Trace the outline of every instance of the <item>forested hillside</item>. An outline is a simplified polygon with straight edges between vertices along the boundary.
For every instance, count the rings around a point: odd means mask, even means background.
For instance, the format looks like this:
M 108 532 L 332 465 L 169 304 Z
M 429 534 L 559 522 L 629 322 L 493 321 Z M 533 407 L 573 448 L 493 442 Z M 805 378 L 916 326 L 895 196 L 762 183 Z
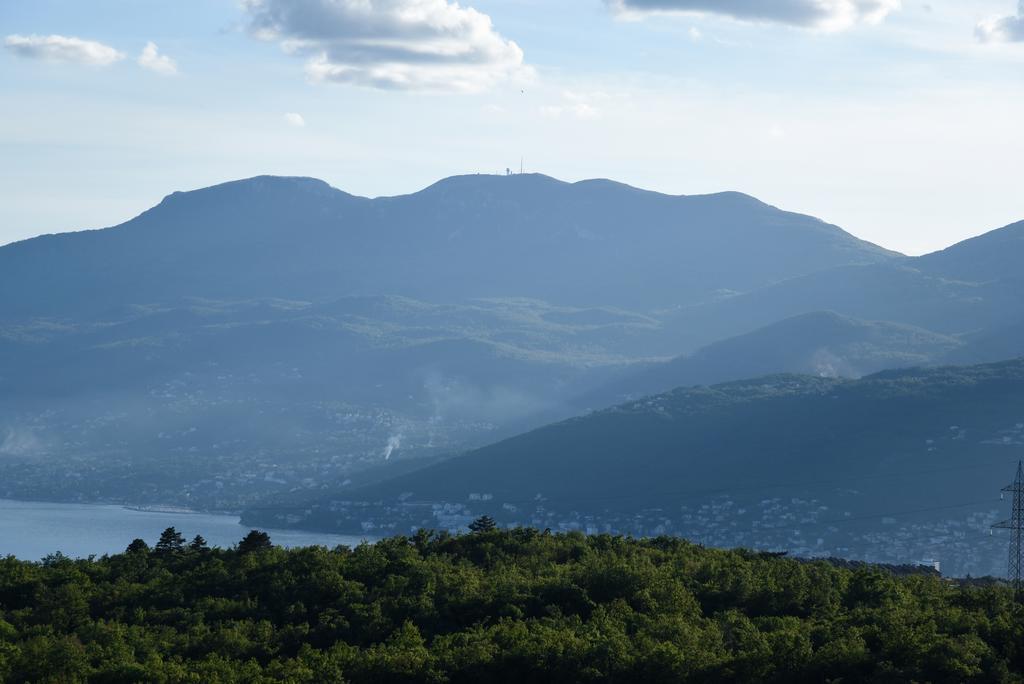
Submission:
M 244 515 L 247 524 L 266 527 L 305 526 L 351 534 L 396 534 L 423 527 L 456 530 L 483 513 L 504 524 L 652 536 L 669 532 L 714 546 L 788 550 L 801 555 L 829 555 L 897 563 L 936 558 L 951 575 L 996 573 L 1005 568 L 1005 545 L 988 534 L 990 524 L 1008 512 L 998 492 L 1011 478 L 1024 449 L 1024 359 L 988 365 L 888 371 L 856 380 L 789 375 L 764 377 L 707 387 L 681 388 L 544 427 L 365 487 L 343 487 L 313 500 L 296 497 L 249 509 Z
M 681 388 L 554 424 L 354 493 L 368 500 L 410 492 L 419 500 L 465 500 L 470 492 L 491 492 L 496 505 L 504 501 L 522 502 L 540 491 L 550 504 L 584 502 L 598 496 L 619 496 L 621 506 L 633 508 L 626 495 L 642 497 L 651 505 L 653 492 L 668 491 L 668 500 L 685 491 L 719 487 L 731 488 L 776 481 L 829 480 L 893 472 L 931 471 L 1004 455 L 1004 463 L 1015 465 L 1024 422 L 1024 359 L 988 365 L 888 371 L 856 380 L 789 375 L 770 376 L 706 387 Z M 1009 477 L 1013 469 L 1005 465 L 998 478 Z
M 208 549 L 166 533 L 154 550 L 137 541 L 123 555 L 76 561 L 54 556 L 37 565 L 8 558 L 0 562 L 0 676 L 5 681 L 100 682 L 519 682 L 890 681 L 981 682 L 1021 681 L 1024 668 L 1024 610 L 999 583 L 953 583 L 927 573 L 900 573 L 874 566 L 845 568 L 827 561 L 805 562 L 754 552 L 710 550 L 675 538 L 636 540 L 612 536 L 552 535 L 529 529 L 484 531 L 462 537 L 422 532 L 356 548 L 279 550 L 254 533 L 232 550 Z

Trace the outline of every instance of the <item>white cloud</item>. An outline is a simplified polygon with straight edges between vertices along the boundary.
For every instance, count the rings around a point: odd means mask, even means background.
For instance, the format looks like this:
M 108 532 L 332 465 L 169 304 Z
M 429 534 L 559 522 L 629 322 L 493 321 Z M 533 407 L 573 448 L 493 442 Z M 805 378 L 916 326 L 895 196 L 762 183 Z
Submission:
M 874 24 L 882 21 L 892 12 L 900 8 L 902 0 L 606 0 L 607 4 L 623 17 L 636 18 L 649 14 L 665 14 L 672 13 L 724 15 L 737 20 L 753 22 L 768 22 L 827 31 L 841 31 L 861 23 Z
M 976 26 L 975 35 L 982 42 L 1024 42 L 1024 0 L 1019 0 L 1017 14 L 992 18 L 981 22 Z
M 528 76 L 520 46 L 496 33 L 488 15 L 447 0 L 242 0 L 250 18 L 250 30 L 259 39 L 279 41 L 286 53 L 308 57 L 306 69 L 311 80 L 353 84 L 385 89 L 460 91 L 480 91 L 504 79 Z
M 158 47 L 153 41 L 147 43 L 137 59 L 139 66 L 163 75 L 174 75 L 178 73 L 177 66 L 174 60 L 167 56 L 159 54 Z
M 99 42 L 58 35 L 41 36 L 36 34 L 26 36 L 14 34 L 6 37 L 4 44 L 6 48 L 21 57 L 102 66 L 106 66 L 124 58 L 123 54 L 114 48 Z
M 296 127 L 304 127 L 306 123 L 304 119 L 300 114 L 293 112 L 288 112 L 284 114 L 285 121 L 290 125 Z

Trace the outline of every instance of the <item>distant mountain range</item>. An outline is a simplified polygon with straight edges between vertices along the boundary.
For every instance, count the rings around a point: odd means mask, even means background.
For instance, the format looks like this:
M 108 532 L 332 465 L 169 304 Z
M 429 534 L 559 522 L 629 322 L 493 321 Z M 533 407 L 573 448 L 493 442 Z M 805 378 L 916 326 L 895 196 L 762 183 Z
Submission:
M 1024 275 L 1018 266 L 1024 253 L 1024 221 L 963 242 L 935 254 L 876 263 L 824 269 L 725 299 L 684 308 L 666 324 L 682 347 L 695 348 L 722 338 L 741 334 L 778 321 L 813 311 L 829 311 L 864 320 L 899 322 L 943 334 L 974 336 L 985 330 L 996 333 L 1010 323 L 1024 320 Z
M 172 195 L 144 214 L 113 228 L 48 236 L 0 247 L 0 445 L 0 496 L 174 504 L 235 511 L 275 497 L 311 498 L 361 484 L 589 410 L 679 386 L 707 385 L 777 372 L 854 377 L 888 368 L 1001 360 L 1023 353 L 1024 281 L 1018 274 L 1024 224 L 1015 224 L 927 257 L 909 258 L 862 241 L 818 219 L 780 210 L 740 193 L 672 197 L 601 179 L 570 184 L 540 175 L 475 176 L 450 177 L 410 196 L 370 199 L 352 196 L 315 179 L 260 177 Z
M 709 300 L 725 292 L 744 291 L 833 266 L 891 261 L 896 255 L 811 217 L 785 212 L 738 193 L 677 197 L 648 192 L 610 181 L 566 183 L 541 175 L 463 176 L 446 179 L 411 195 L 370 200 L 349 195 L 315 179 L 260 177 L 167 196 L 160 204 L 128 222 L 110 229 L 36 238 L 0 248 L 0 290 L 20 294 L 0 301 L 0 318 L 101 313 L 111 307 L 202 297 L 220 299 L 284 298 L 320 302 L 347 296 L 391 294 L 441 302 L 490 297 L 529 297 L 572 306 L 623 306 L 643 311 Z

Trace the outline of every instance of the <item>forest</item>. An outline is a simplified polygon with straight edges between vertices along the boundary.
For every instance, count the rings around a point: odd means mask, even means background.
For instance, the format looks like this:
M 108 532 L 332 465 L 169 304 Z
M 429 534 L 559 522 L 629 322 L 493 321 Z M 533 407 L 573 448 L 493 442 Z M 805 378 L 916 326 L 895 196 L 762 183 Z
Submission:
M 952 682 L 1024 681 L 1024 609 L 1004 581 L 950 580 L 927 572 L 899 572 L 895 568 L 792 558 L 779 554 L 705 548 L 678 538 L 637 539 L 607 535 L 559 534 L 527 528 L 501 530 L 485 519 L 463 536 L 423 531 L 354 547 L 285 549 L 274 546 L 267 534 L 253 531 L 232 549 L 209 548 L 200 536 L 189 542 L 170 527 L 153 546 L 137 539 L 121 554 L 76 560 L 57 554 L 34 563 L 10 557 L 0 560 L 0 679 L 9 682 L 649 682 L 762 681 L 792 682 L 917 681 Z

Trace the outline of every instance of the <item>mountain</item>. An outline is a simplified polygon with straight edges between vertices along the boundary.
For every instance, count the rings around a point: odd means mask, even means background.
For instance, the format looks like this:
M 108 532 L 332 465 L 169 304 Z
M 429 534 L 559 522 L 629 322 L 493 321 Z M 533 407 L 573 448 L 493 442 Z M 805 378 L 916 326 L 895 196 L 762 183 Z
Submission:
M 602 407 L 679 387 L 714 384 L 779 373 L 809 374 L 818 376 L 855 378 L 882 370 L 924 365 L 947 357 L 962 345 L 961 340 L 903 324 L 859 320 L 829 312 L 812 312 L 781 321 L 747 334 L 713 343 L 687 356 L 681 356 L 666 362 L 646 364 L 639 370 L 626 371 L 619 377 L 581 398 L 576 404 L 582 408 Z
M 730 296 L 681 308 L 665 320 L 666 336 L 677 340 L 677 352 L 692 351 L 715 341 L 744 334 L 779 321 L 815 311 L 830 311 L 857 319 L 902 323 L 944 335 L 971 337 L 994 336 L 1013 322 L 1024 318 L 1024 278 L 1018 265 L 1024 261 L 1024 221 L 961 242 L 933 254 L 818 270 Z M 992 356 L 961 357 L 965 361 L 995 360 Z
M 785 212 L 736 192 L 702 196 L 667 196 L 608 181 L 563 182 L 541 175 L 510 176 L 463 176 L 446 179 L 412 195 L 373 199 L 354 197 L 311 178 L 260 177 L 167 196 L 159 205 L 114 228 L 40 237 L 0 248 L 0 291 L 19 294 L 0 300 L 0 319 L 97 314 L 118 306 L 180 301 L 188 296 L 216 299 L 283 298 L 319 302 L 350 296 L 391 294 L 438 302 L 490 297 L 530 297 L 564 305 L 617 306 L 647 310 L 706 300 L 724 291 L 742 291 L 837 265 L 885 262 L 896 256 L 811 217 Z
M 884 367 L 931 363 L 972 348 L 989 360 L 1015 321 L 1024 320 L 1024 281 L 1013 276 L 1014 228 L 956 246 L 941 255 L 913 260 L 864 242 L 818 219 L 786 212 L 739 193 L 671 197 L 600 179 L 569 184 L 541 175 L 487 176 L 451 177 L 410 195 L 370 199 L 347 194 L 315 179 L 260 177 L 172 195 L 142 215 L 114 228 L 40 237 L 0 248 L 0 369 L 0 496 L 29 498 L 174 504 L 204 509 L 239 510 L 278 497 L 302 501 L 325 497 L 573 415 L 582 396 L 588 408 L 611 405 L 626 395 L 783 371 L 859 375 Z M 637 385 L 607 393 L 613 379 L 637 376 Z
M 917 267 L 927 272 L 951 279 L 973 282 L 988 282 L 998 280 L 1020 280 L 1024 275 L 1021 271 L 1019 258 L 1024 249 L 1024 220 L 961 242 L 948 248 L 919 258 L 915 260 Z
M 981 531 L 1001 513 L 996 493 L 1010 478 L 1024 447 L 1024 360 L 989 365 L 884 372 L 858 380 L 777 375 L 711 387 L 683 388 L 548 426 L 375 485 L 339 491 L 297 516 L 307 524 L 333 529 L 407 530 L 416 527 L 446 527 L 485 512 L 505 521 L 536 525 L 655 534 L 668 530 L 721 545 L 750 545 L 768 540 L 784 549 L 878 559 L 939 558 L 961 572 L 975 572 L 1004 558 L 997 545 L 982 552 Z M 247 521 L 283 523 L 292 509 L 269 509 L 247 513 Z M 971 544 L 958 544 L 961 534 L 971 534 Z
M 715 341 L 747 333 L 784 319 L 815 311 L 833 311 L 841 315 L 858 319 L 902 323 L 944 335 L 971 335 L 987 330 L 994 331 L 1024 316 L 1024 278 L 993 279 L 975 282 L 955 280 L 923 270 L 916 259 L 906 259 L 891 263 L 839 267 L 794 278 L 716 301 L 682 308 L 665 319 L 666 336 L 676 340 L 678 351 L 694 350 Z
M 0 339 L 0 494 L 15 497 L 172 504 L 233 511 L 271 494 L 320 491 L 392 464 L 474 447 L 571 414 L 571 399 L 607 381 L 616 370 L 677 350 L 675 336 L 662 325 L 667 311 L 838 265 L 889 262 L 900 257 L 815 219 L 778 210 L 745 195 L 667 196 L 608 181 L 563 182 L 540 175 L 451 177 L 409 196 L 370 199 L 353 196 L 310 178 L 259 177 L 171 195 L 150 210 L 114 228 L 46 236 L 0 248 Z

